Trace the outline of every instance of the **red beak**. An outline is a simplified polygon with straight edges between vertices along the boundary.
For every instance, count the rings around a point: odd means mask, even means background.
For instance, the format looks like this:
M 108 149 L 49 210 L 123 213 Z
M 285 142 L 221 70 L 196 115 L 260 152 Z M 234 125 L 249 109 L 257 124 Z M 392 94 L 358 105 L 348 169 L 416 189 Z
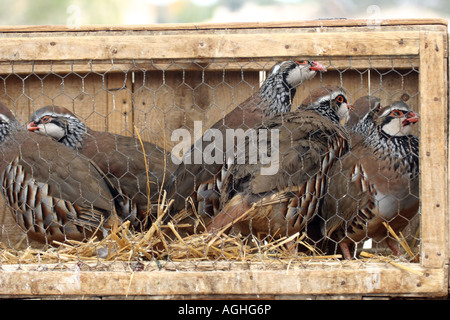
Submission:
M 40 129 L 39 128 L 39 127 L 35 125 L 35 123 L 34 122 L 30 122 L 27 126 L 28 131 L 32 131 L 32 132 Z
M 409 112 L 406 119 L 402 122 L 403 125 L 407 125 L 415 123 L 419 121 L 419 117 L 413 112 Z
M 318 62 L 314 61 L 312 61 L 311 64 L 310 70 L 312 70 L 322 72 L 326 72 L 327 70 L 325 66 Z

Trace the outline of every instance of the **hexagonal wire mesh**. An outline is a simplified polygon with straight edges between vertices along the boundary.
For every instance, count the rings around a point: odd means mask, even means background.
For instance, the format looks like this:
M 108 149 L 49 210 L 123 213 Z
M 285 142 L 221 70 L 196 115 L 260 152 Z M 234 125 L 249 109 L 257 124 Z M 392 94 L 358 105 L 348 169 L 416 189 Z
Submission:
M 255 106 L 243 101 L 262 90 L 272 106 L 289 89 L 289 77 L 284 77 L 282 82 L 263 85 L 276 61 L 242 60 L 95 61 L 69 62 L 65 64 L 34 62 L 3 65 L 0 79 L 2 83 L 1 99 L 23 125 L 33 122 L 38 132 L 52 135 L 51 122 L 67 134 L 76 134 L 71 121 L 77 120 L 86 126 L 81 128 L 82 144 L 55 135 L 60 145 L 65 144 L 85 161 L 82 174 L 92 176 L 92 170 L 100 170 L 99 186 L 106 179 L 116 214 L 101 212 L 99 220 L 87 223 L 74 212 L 56 211 L 56 199 L 45 210 L 30 190 L 21 201 L 22 192 L 30 185 L 15 186 L 16 195 L 2 198 L 1 264 L 87 262 L 108 263 L 153 260 L 169 268 L 171 262 L 183 261 L 194 266 L 200 261 L 263 262 L 269 265 L 275 261 L 293 259 L 305 263 L 319 259 L 325 261 L 341 259 L 346 247 L 351 258 L 363 260 L 373 253 L 389 255 L 393 252 L 385 243 L 401 242 L 398 259 L 418 262 L 420 214 L 406 215 L 401 223 L 393 219 L 412 206 L 417 212 L 418 192 L 412 184 L 419 172 L 406 172 L 407 182 L 387 171 L 386 166 L 405 171 L 408 163 L 417 159 L 417 149 L 410 147 L 399 153 L 400 161 L 393 164 L 387 160 L 396 145 L 383 129 L 388 120 L 402 120 L 400 127 L 389 135 L 405 138 L 403 128 L 412 128 L 411 134 L 418 135 L 418 125 L 408 119 L 418 114 L 418 60 L 411 58 L 354 62 L 349 58 L 319 60 L 328 70 L 301 82 L 282 103 L 291 104 L 292 113 L 264 116 L 266 126 L 260 126 L 262 114 L 242 112 Z M 348 127 L 341 132 L 342 124 L 321 120 L 311 129 L 300 104 L 316 99 L 317 89 L 330 85 L 339 87 L 349 106 L 367 94 L 380 99 L 382 105 L 369 117 L 376 128 L 369 136 L 379 133 L 388 145 L 387 153 L 378 153 L 383 146 L 380 140 L 370 149 L 365 141 L 364 156 L 354 150 L 358 144 Z M 219 148 L 208 154 L 222 161 L 217 165 L 205 164 L 207 150 L 200 149 L 199 165 L 177 164 L 198 138 L 203 138 L 203 149 L 211 143 L 204 135 L 209 128 L 219 128 L 219 134 L 239 127 L 262 137 L 261 129 L 278 129 L 280 140 L 271 146 L 272 154 L 279 151 L 278 172 L 261 176 L 261 164 L 237 163 L 237 154 L 242 153 L 248 163 L 252 153 L 252 136 L 238 138 L 234 143 L 247 142 L 230 154 Z M 59 183 L 32 163 L 30 172 L 18 178 L 25 180 L 31 175 L 40 183 L 51 185 L 51 192 L 39 187 L 35 193 L 43 192 L 56 198 L 56 189 L 70 188 L 70 180 L 65 176 L 57 187 L 51 184 Z M 73 223 L 78 234 L 85 227 L 96 234 L 82 240 L 63 227 L 65 222 Z M 325 94 L 327 108 L 342 104 L 330 88 Z M 23 207 L 14 219 L 6 199 Z M 83 177 L 75 193 L 92 192 Z M 380 109 L 400 101 L 412 109 L 401 108 Z M 375 150 L 374 164 L 366 164 L 367 150 Z M 95 211 L 95 198 L 85 206 L 84 210 Z M 392 212 L 377 220 L 384 207 L 388 205 Z M 239 120 L 239 126 L 224 119 L 230 114 Z M 32 235 L 43 230 L 44 237 L 35 242 Z M 333 145 L 332 140 L 341 134 L 340 146 Z M 391 233 L 384 221 L 394 226 Z M 271 138 L 270 136 L 258 141 L 267 143 Z M 9 188 L 4 178 L 3 191 Z M 54 236 L 58 232 L 64 235 L 62 239 Z M 22 158 L 30 157 L 21 149 Z M 64 107 L 71 113 L 52 107 Z M 99 168 L 88 167 L 104 162 Z M 133 140 L 122 140 L 123 135 Z M 28 237 L 23 228 L 29 228 Z M 290 107 L 277 113 L 288 112 Z M 401 197 L 396 188 L 402 189 Z

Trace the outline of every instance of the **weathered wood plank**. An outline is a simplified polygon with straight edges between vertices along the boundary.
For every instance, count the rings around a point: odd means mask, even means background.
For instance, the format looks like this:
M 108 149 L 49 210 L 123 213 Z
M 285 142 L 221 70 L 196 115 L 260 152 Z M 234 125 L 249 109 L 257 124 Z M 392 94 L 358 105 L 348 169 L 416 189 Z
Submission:
M 30 113 L 30 107 L 32 100 L 30 96 L 30 82 L 28 77 L 22 77 L 18 75 L 9 75 L 9 76 L 1 78 L 0 82 L 1 86 L 0 93 L 0 97 L 1 101 L 9 107 L 15 114 L 19 121 L 25 121 L 28 117 Z
M 421 200 L 422 222 L 422 262 L 425 267 L 441 268 L 448 261 L 446 255 L 447 248 L 446 243 L 448 239 L 446 221 L 446 214 L 448 214 L 447 191 L 448 177 L 447 179 L 448 147 L 448 92 L 446 74 L 447 61 L 444 56 L 444 52 L 446 44 L 442 33 L 434 33 L 422 32 L 421 36 L 420 57 L 420 72 L 419 81 L 421 112 L 420 158 L 421 162 Z
M 0 49 L 0 61 L 48 60 L 121 59 L 142 59 L 146 58 L 159 59 L 206 58 L 239 58 L 246 57 L 259 58 L 266 57 L 311 56 L 343 56 L 350 55 L 355 56 L 388 55 L 417 55 L 419 51 L 419 32 L 415 31 L 403 32 L 372 32 L 369 38 L 365 32 L 331 33 L 282 33 L 274 35 L 269 33 L 253 34 L 196 34 L 180 35 L 176 34 L 168 35 L 132 35 L 116 36 L 102 35 L 78 37 L 74 36 L 32 37 L 25 38 L 21 37 L 9 38 L 2 42 Z
M 126 136 L 132 136 L 134 131 L 133 124 L 132 99 L 132 83 L 131 74 L 122 72 L 118 73 L 109 73 L 105 75 L 106 81 L 107 99 L 106 101 L 108 113 L 107 117 L 108 125 L 108 131 L 114 133 Z
M 112 69 L 112 65 L 111 61 L 61 61 L 49 63 L 49 62 L 19 62 L 13 63 L 9 61 L 0 63 L 0 75 L 5 75 L 12 74 L 16 75 L 45 74 L 52 73 L 64 75 L 74 73 L 78 74 L 99 73 L 105 73 L 140 72 L 147 69 L 150 65 L 161 70 L 165 70 L 171 67 L 174 63 L 173 61 L 157 60 L 133 60 L 132 61 L 120 60 L 114 61 L 115 69 Z M 348 69 L 364 71 L 370 68 L 383 70 L 390 69 L 401 70 L 414 68 L 418 68 L 419 64 L 419 57 L 411 56 L 400 57 L 394 56 L 384 56 L 382 57 L 360 57 L 344 58 L 340 57 L 326 58 L 318 58 L 314 57 L 315 60 L 327 66 L 329 71 L 336 70 L 343 70 Z M 214 63 L 211 63 L 211 59 L 180 59 L 176 61 L 176 65 L 186 71 L 254 71 L 269 70 L 272 65 L 276 62 L 272 59 L 271 60 L 263 59 L 251 59 L 254 61 L 249 61 L 249 59 L 223 59 L 214 59 Z M 312 57 L 306 56 L 291 57 L 297 60 L 309 59 Z
M 192 30 L 228 29 L 244 29 L 267 28 L 301 28 L 324 27 L 365 27 L 373 24 L 372 20 L 364 19 L 331 19 L 321 20 L 317 20 L 270 22 L 246 22 L 224 23 L 177 23 L 138 25 L 81 25 L 76 27 L 63 25 L 21 26 L 0 26 L 0 32 L 81 32 L 104 31 L 137 31 L 160 30 L 177 30 L 181 31 Z M 386 19 L 378 21 L 380 26 L 386 27 L 389 26 L 414 26 L 412 27 L 434 25 L 446 27 L 449 22 L 445 19 Z
M 355 268 L 342 267 L 325 270 L 321 267 L 309 266 L 276 271 L 264 270 L 220 271 L 190 271 L 172 272 L 168 271 L 140 272 L 82 271 L 7 271 L 4 267 L 0 274 L 0 295 L 14 296 L 83 295 L 89 296 L 116 295 L 193 295 L 226 294 L 249 295 L 255 294 L 266 295 L 317 295 L 328 294 L 339 295 L 362 294 L 374 295 L 439 296 L 447 295 L 446 269 L 425 269 L 419 266 L 407 266 L 423 273 L 423 275 L 410 273 L 385 264 L 375 264 L 369 263 Z

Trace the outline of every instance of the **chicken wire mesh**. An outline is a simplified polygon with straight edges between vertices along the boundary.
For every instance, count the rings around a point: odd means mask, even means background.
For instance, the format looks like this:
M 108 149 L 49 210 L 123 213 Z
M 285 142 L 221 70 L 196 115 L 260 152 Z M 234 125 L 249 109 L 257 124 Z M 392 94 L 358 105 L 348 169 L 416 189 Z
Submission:
M 111 140 L 99 135 L 88 152 L 81 147 L 83 143 L 57 136 L 53 138 L 89 163 L 106 162 L 105 167 L 100 167 L 100 182 L 106 175 L 116 192 L 109 198 L 114 214 L 102 215 L 87 227 L 94 235 L 83 233 L 83 240 L 63 228 L 64 222 L 77 220 L 73 215 L 59 212 L 54 202 L 47 208 L 57 216 L 66 214 L 65 219 L 57 219 L 33 210 L 27 213 L 28 225 L 19 213 L 15 218 L 8 203 L 17 202 L 27 209 L 33 206 L 21 200 L 23 189 L 9 187 L 3 174 L 3 194 L 1 209 L 1 264 L 36 264 L 92 263 L 104 266 L 122 261 L 131 262 L 136 269 L 145 268 L 139 263 L 147 261 L 157 262 L 158 268 L 182 268 L 172 263 L 183 262 L 194 268 L 204 261 L 232 263 L 262 262 L 271 268 L 280 262 L 299 262 L 305 265 L 319 261 L 340 261 L 345 258 L 366 262 L 389 258 L 418 263 L 420 243 L 419 195 L 412 183 L 419 177 L 418 164 L 414 172 L 407 172 L 408 183 L 384 174 L 383 167 L 392 164 L 374 164 L 376 174 L 370 179 L 381 180 L 396 193 L 396 185 L 405 192 L 391 200 L 390 206 L 397 207 L 390 216 L 377 221 L 376 231 L 367 231 L 372 213 L 381 210 L 377 205 L 392 196 L 369 184 L 353 195 L 350 186 L 359 177 L 367 178 L 367 170 L 344 171 L 345 156 L 353 155 L 353 164 L 360 160 L 361 154 L 353 153 L 352 129 L 345 125 L 346 115 L 334 124 L 328 136 L 319 138 L 328 143 L 322 154 L 310 154 L 317 132 L 329 125 L 328 120 L 312 119 L 319 122 L 312 131 L 301 126 L 303 114 L 324 96 L 328 109 L 345 103 L 348 114 L 357 113 L 356 100 L 369 95 L 380 100 L 370 117 L 381 131 L 385 120 L 396 111 L 402 112 L 409 134 L 419 136 L 419 125 L 405 120 L 419 115 L 418 57 L 357 60 L 323 57 L 316 62 L 315 76 L 298 73 L 304 78 L 293 86 L 291 77 L 285 75 L 279 83 L 269 81 L 274 73 L 292 69 L 285 67 L 274 67 L 280 60 L 262 60 L 250 59 L 139 61 L 133 60 L 11 63 L 1 65 L 1 99 L 25 128 L 32 121 L 42 135 L 54 134 L 49 123 L 60 120 L 59 128 L 66 132 L 71 130 L 71 115 L 83 124 L 80 133 L 96 138 L 95 132 L 116 134 Z M 208 154 L 223 161 L 218 164 L 205 163 L 203 155 L 212 138 L 204 139 L 207 132 L 215 133 L 238 127 L 245 130 L 278 128 L 281 137 L 290 140 L 286 145 L 271 146 L 270 151 L 280 151 L 279 171 L 261 176 L 262 165 L 248 164 L 252 154 L 252 135 L 239 136 L 231 153 L 225 147 Z M 417 214 L 407 214 L 401 223 L 394 222 L 406 198 Z M 272 113 L 243 112 L 255 106 L 264 111 L 264 103 L 245 100 L 252 96 L 271 106 L 279 104 Z M 327 196 L 337 202 L 352 198 L 349 216 L 342 218 L 343 206 L 330 204 Z M 340 243 L 361 228 L 363 235 L 348 243 L 350 257 L 346 256 Z M 401 157 L 397 170 L 412 158 L 418 158 L 417 149 L 410 147 Z M 326 233 L 327 224 L 338 216 L 342 234 Z M 311 67 L 310 59 L 289 58 L 283 58 L 295 67 Z M 186 153 L 195 161 L 198 137 L 203 139 L 199 163 L 186 164 Z M 294 162 L 283 168 L 284 161 L 293 147 L 296 151 Z M 44 185 L 50 181 L 47 174 L 31 169 Z M 314 172 L 301 173 L 308 161 L 317 166 Z M 374 199 L 367 210 L 363 204 L 369 191 Z M 27 191 L 26 199 L 38 203 L 36 192 Z M 78 233 L 88 225 L 81 220 L 74 223 Z M 345 142 L 334 145 L 329 141 L 339 134 Z M 36 242 L 31 235 L 35 232 L 43 232 L 44 236 Z M 239 125 L 224 119 L 231 115 L 236 115 Z M 388 242 L 400 248 L 395 257 Z M 95 210 L 93 200 L 88 200 L 87 211 Z M 58 229 L 64 238 L 55 238 L 53 228 Z M 78 189 L 87 188 L 86 180 L 80 180 Z M 16 156 L 33 157 L 21 149 Z M 135 161 L 146 167 L 136 172 Z M 133 180 L 136 187 L 131 191 L 126 186 Z M 239 153 L 245 158 L 244 163 L 237 163 Z M 60 188 L 65 188 L 69 181 L 66 176 Z M 27 175 L 14 174 L 21 182 Z M 406 135 L 399 129 L 390 135 Z M 262 138 L 262 131 L 255 131 L 255 137 Z M 297 148 L 305 140 L 309 147 Z M 256 97 L 259 91 L 265 94 L 262 99 Z M 127 136 L 134 140 L 121 140 L 120 136 Z M 115 155 L 105 155 L 105 147 Z M 8 152 L 3 148 L 4 163 Z M 122 150 L 122 143 L 132 146 Z M 264 117 L 266 127 L 259 126 Z M 345 178 L 335 182 L 338 175 Z M 55 159 L 45 153 L 44 158 Z M 359 220 L 353 228 L 352 220 Z M 317 174 L 327 177 L 322 181 Z M 68 112 L 54 106 L 65 107 Z

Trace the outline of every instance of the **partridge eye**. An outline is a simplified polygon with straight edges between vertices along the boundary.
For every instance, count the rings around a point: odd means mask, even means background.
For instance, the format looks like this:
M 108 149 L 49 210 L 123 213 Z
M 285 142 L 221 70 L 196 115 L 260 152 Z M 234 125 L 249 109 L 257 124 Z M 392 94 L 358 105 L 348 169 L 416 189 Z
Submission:
M 343 96 L 337 96 L 335 100 L 339 103 L 343 103 L 345 99 L 344 98 Z
M 394 117 L 400 117 L 404 115 L 405 114 L 401 111 L 399 110 L 395 110 L 393 111 L 392 111 L 390 115 Z
M 307 61 L 296 61 L 296 63 L 300 65 L 304 65 L 307 64 Z
M 47 123 L 51 121 L 49 120 L 53 119 L 49 116 L 45 116 L 43 117 L 42 117 L 40 122 L 43 123 Z

